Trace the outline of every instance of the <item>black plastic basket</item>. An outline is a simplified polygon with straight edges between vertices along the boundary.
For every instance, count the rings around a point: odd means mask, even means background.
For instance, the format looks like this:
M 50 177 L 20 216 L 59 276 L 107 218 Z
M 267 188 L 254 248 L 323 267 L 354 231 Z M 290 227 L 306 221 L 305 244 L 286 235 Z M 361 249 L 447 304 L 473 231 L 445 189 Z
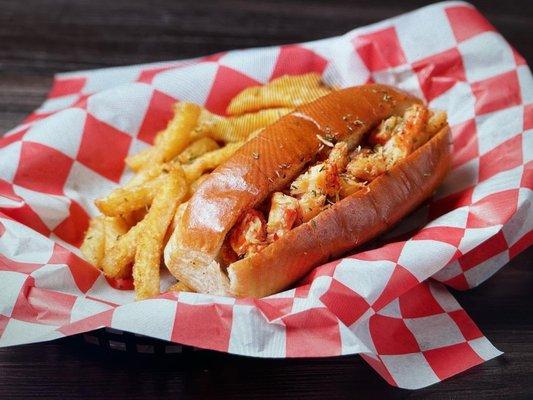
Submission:
M 192 351 L 196 351 L 201 350 L 196 348 L 166 341 L 110 328 L 103 328 L 98 330 L 89 332 L 82 334 L 83 341 L 87 344 L 100 347 L 109 351 L 118 351 L 133 354 L 180 354 Z

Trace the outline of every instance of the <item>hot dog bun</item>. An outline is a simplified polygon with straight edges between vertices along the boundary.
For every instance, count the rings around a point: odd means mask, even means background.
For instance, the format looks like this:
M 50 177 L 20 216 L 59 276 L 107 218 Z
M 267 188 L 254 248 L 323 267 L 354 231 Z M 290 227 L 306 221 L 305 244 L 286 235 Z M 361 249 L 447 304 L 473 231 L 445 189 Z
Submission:
M 412 105 L 422 103 L 418 99 L 391 87 L 383 85 L 366 85 L 338 91 L 300 107 L 263 131 L 239 150 L 234 156 L 215 170 L 201 185 L 191 198 L 165 250 L 165 263 L 174 276 L 198 292 L 259 297 L 279 291 L 303 276 L 314 266 L 332 256 L 338 255 L 375 236 L 396 222 L 430 195 L 443 178 L 448 165 L 448 128 L 444 129 L 416 151 L 366 188 L 347 197 L 321 213 L 309 223 L 302 224 L 257 254 L 230 264 L 226 275 L 217 258 L 227 234 L 245 212 L 262 203 L 271 193 L 287 186 L 317 154 L 325 138 L 357 144 L 367 132 L 388 117 L 401 114 Z
M 445 127 L 424 145 L 385 174 L 372 181 L 366 190 L 361 190 L 349 196 L 322 212 L 310 222 L 300 225 L 259 253 L 231 264 L 228 269 L 230 284 L 229 292 L 236 296 L 262 297 L 283 290 L 307 274 L 311 268 L 370 240 L 389 228 L 427 199 L 443 180 L 449 165 L 449 128 Z

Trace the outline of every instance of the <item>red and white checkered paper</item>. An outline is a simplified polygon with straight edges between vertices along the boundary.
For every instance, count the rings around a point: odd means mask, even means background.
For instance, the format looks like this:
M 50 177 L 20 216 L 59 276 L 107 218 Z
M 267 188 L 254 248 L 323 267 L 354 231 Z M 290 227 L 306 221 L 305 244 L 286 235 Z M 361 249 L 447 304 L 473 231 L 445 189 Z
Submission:
M 303 44 L 227 52 L 192 60 L 57 75 L 48 100 L 23 123 L 0 140 L 0 346 L 43 341 L 91 330 L 105 326 L 203 348 L 260 357 L 292 357 L 325 356 L 359 353 L 388 383 L 408 389 L 427 386 L 501 354 L 489 342 L 443 285 L 465 290 L 481 283 L 533 242 L 531 208 L 533 176 L 533 79 L 526 62 L 471 5 L 448 1 L 329 39 Z M 327 82 L 345 87 L 374 81 L 392 84 L 423 97 L 431 107 L 447 110 L 453 134 L 453 169 L 434 198 L 367 249 L 317 268 L 294 289 L 262 299 L 238 299 L 187 293 L 162 295 L 158 298 L 134 303 L 131 292 L 112 289 L 100 272 L 78 257 L 78 248 L 90 216 L 97 213 L 92 201 L 130 178 L 123 158 L 147 146 L 171 116 L 171 105 L 178 100 L 193 101 L 221 114 L 234 94 L 249 86 L 261 84 L 284 74 L 298 74 L 311 71 L 321 72 Z

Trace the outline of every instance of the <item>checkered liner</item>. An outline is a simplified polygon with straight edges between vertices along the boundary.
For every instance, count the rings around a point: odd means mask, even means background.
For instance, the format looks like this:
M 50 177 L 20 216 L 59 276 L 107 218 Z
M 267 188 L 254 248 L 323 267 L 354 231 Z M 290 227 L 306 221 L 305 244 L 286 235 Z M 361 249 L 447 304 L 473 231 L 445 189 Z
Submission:
M 227 52 L 192 60 L 57 75 L 48 100 L 23 123 L 0 140 L 0 347 L 48 340 L 105 326 L 203 348 L 261 357 L 291 357 L 328 356 L 358 353 L 390 384 L 406 388 L 418 388 L 432 384 L 500 354 L 489 342 L 442 284 L 465 290 L 486 280 L 514 256 L 532 243 L 532 178 L 533 78 L 526 63 L 475 9 L 466 3 L 449 2 L 428 7 L 334 38 L 296 45 Z M 97 213 L 92 201 L 130 178 L 124 166 L 124 157 L 146 147 L 171 116 L 171 105 L 178 99 L 204 104 L 209 110 L 222 114 L 231 97 L 246 87 L 263 83 L 284 74 L 297 74 L 312 71 L 321 72 L 327 82 L 345 87 L 374 81 L 393 84 L 424 98 L 434 108 L 447 110 L 453 134 L 453 169 L 433 199 L 365 250 L 317 268 L 295 288 L 260 300 L 210 296 L 190 293 L 164 294 L 158 298 L 135 303 L 131 292 L 114 290 L 102 275 L 78 256 L 78 248 L 90 216 Z

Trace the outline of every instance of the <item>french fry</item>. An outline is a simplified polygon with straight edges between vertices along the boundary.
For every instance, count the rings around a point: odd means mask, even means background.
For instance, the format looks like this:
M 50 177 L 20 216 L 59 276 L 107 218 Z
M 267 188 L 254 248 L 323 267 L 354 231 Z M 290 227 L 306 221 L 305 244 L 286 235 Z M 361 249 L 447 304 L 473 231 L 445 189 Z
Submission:
M 161 164 L 171 160 L 184 150 L 189 144 L 191 140 L 191 131 L 196 127 L 201 109 L 198 105 L 192 103 L 180 102 L 175 107 L 175 116 L 169 123 L 166 129 L 156 139 L 155 145 L 147 150 L 127 158 L 126 163 L 132 170 L 137 171 L 154 163 Z
M 115 189 L 105 198 L 95 200 L 95 204 L 104 215 L 121 217 L 133 225 L 141 219 L 137 215 L 143 216 L 142 209 L 148 207 L 151 203 L 161 183 L 160 177 L 178 164 L 176 160 L 165 164 L 154 164 L 138 172 L 124 187 Z
M 154 138 L 153 146 L 140 151 L 140 152 L 125 159 L 125 163 L 134 171 L 139 171 L 143 168 L 147 166 L 153 153 L 153 147 L 154 146 L 158 146 L 165 134 L 166 129 L 157 133 Z M 179 109 L 176 107 L 174 107 L 174 118 L 176 118 L 176 113 Z
M 153 186 L 151 185 L 157 186 L 157 180 L 162 174 L 166 174 L 173 168 L 180 164 L 177 160 L 173 160 L 173 161 L 162 164 L 153 164 L 145 168 L 140 171 L 122 188 L 115 189 L 108 197 L 113 196 L 120 198 L 126 195 L 131 192 L 120 192 L 120 189 L 127 189 L 132 192 L 145 185 L 148 187 Z M 118 193 L 114 194 L 115 191 L 119 191 Z M 147 202 L 148 205 L 151 202 Z
M 105 253 L 109 252 L 116 243 L 121 236 L 127 233 L 130 227 L 122 218 L 112 217 L 104 217 L 103 222 L 103 226 L 105 237 L 105 246 L 104 244 Z
M 154 153 L 154 147 L 150 147 L 145 149 L 144 149 L 134 155 L 126 157 L 125 162 L 127 166 L 134 171 L 140 171 L 144 167 L 149 164 L 150 159 Z
M 136 300 L 141 300 L 158 295 L 160 291 L 160 267 L 162 246 L 158 239 L 143 235 L 140 238 L 135 257 L 135 262 L 133 268 L 133 276 Z
M 144 167 L 149 162 L 150 158 L 153 153 L 153 147 L 150 147 L 143 150 L 131 157 L 126 158 L 125 162 L 132 170 L 137 171 Z M 156 146 L 160 143 L 165 134 L 165 130 L 158 132 L 154 138 L 154 142 L 153 145 Z
M 177 206 L 187 193 L 187 187 L 184 174 L 181 168 L 174 168 L 167 176 L 148 213 L 144 220 L 141 222 L 143 234 L 140 236 L 135 255 L 135 262 L 133 268 L 133 275 L 136 297 L 139 300 L 154 296 L 159 294 L 160 276 L 160 265 L 164 239 L 166 231 L 174 216 Z
M 130 213 L 126 215 L 121 216 L 119 219 L 121 219 L 126 225 L 130 227 L 134 226 L 144 218 L 148 210 L 148 206 L 146 206 L 146 207 L 135 210 Z
M 157 155 L 151 160 L 161 163 L 166 162 L 171 160 L 184 150 L 189 144 L 191 140 L 191 132 L 197 124 L 201 109 L 198 105 L 191 103 L 178 103 L 176 107 L 176 117 L 172 119 L 168 127 L 162 135 L 155 147 Z
M 289 108 L 273 108 L 271 109 L 262 110 L 252 113 L 226 118 L 215 115 L 203 110 L 199 119 L 199 123 L 193 134 L 196 137 L 208 136 L 218 141 L 222 141 L 228 143 L 245 141 L 252 132 L 271 124 L 278 120 L 282 116 L 287 114 L 292 110 Z
M 224 147 L 207 153 L 194 160 L 192 163 L 182 166 L 188 183 L 191 183 L 198 179 L 206 172 L 214 169 L 231 157 L 245 142 L 237 142 L 235 143 L 229 143 Z
M 331 92 L 331 89 L 327 87 L 322 83 L 320 75 L 316 73 L 312 73 L 303 75 L 293 76 L 286 75 L 276 79 L 266 85 L 247 88 L 233 98 L 226 110 L 228 115 L 239 115 L 265 109 L 277 107 L 283 107 L 294 108 L 300 105 L 314 100 Z
M 158 145 L 162 139 L 165 133 L 165 130 L 162 130 L 157 133 L 154 138 L 154 145 Z M 174 112 L 176 112 L 176 108 L 174 108 Z
M 151 181 L 159 176 L 166 170 L 168 171 L 170 162 L 163 164 L 154 164 L 147 166 L 143 169 L 137 172 L 131 180 L 124 185 L 125 188 L 136 186 Z
M 218 149 L 220 147 L 214 139 L 208 137 L 204 137 L 197 140 L 192 143 L 181 153 L 177 156 L 177 160 L 183 164 L 187 163 L 192 161 L 198 157 L 210 151 Z
M 96 267 L 100 268 L 102 259 L 104 256 L 105 237 L 104 224 L 104 216 L 100 216 L 90 220 L 89 227 L 85 235 L 83 243 L 80 248 L 81 251 L 85 259 Z
M 218 115 L 214 114 L 210 112 L 203 107 L 198 118 L 197 125 L 193 130 L 192 135 L 194 139 L 198 139 L 207 136 L 212 136 L 211 132 L 216 129 L 215 126 L 223 121 L 225 117 Z
M 115 243 L 105 254 L 101 262 L 102 269 L 107 276 L 114 278 L 125 278 L 131 275 L 131 268 L 134 260 L 138 239 L 143 228 L 143 220 L 133 227 L 125 234 L 120 237 Z
M 106 198 L 94 200 L 97 207 L 104 215 L 114 217 L 127 217 L 131 212 L 145 207 L 151 203 L 162 182 L 161 176 L 139 185 L 114 189 Z
M 144 219 L 139 222 L 126 233 L 119 237 L 114 244 L 114 245 L 107 249 L 101 263 L 104 271 L 108 276 L 116 278 L 123 278 L 131 275 L 131 267 L 134 260 L 138 241 L 140 236 L 146 234 L 145 227 L 146 221 L 150 221 L 149 215 L 160 212 L 162 207 L 161 202 L 161 198 L 162 194 L 168 192 L 163 188 L 169 183 L 165 182 L 161 182 L 162 189 L 156 196 Z M 172 181 L 173 183 L 176 169 L 180 175 L 183 173 L 179 165 L 168 166 L 168 174 L 161 178 Z M 173 199 L 168 205 L 167 209 L 172 210 L 174 205 L 178 203 L 178 199 Z M 186 190 L 186 184 L 183 179 L 183 190 Z

